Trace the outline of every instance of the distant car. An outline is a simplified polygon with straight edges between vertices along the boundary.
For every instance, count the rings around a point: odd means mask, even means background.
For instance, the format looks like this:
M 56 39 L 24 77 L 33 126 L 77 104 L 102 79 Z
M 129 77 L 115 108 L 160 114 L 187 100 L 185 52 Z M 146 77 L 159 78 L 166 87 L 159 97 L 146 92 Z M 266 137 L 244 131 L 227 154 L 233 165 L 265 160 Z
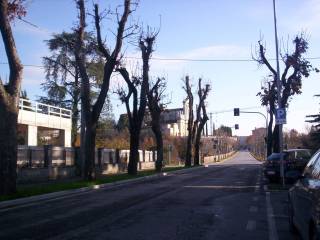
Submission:
M 272 153 L 267 159 L 263 167 L 264 175 L 272 182 L 277 182 L 280 178 L 280 160 L 281 154 L 283 155 L 284 167 L 285 178 L 289 181 L 293 181 L 301 174 L 307 163 L 312 155 L 311 150 L 307 149 L 291 149 L 283 151 L 280 155 L 280 153 Z
M 303 173 L 299 179 L 296 183 L 289 191 L 289 219 L 290 229 L 294 232 L 299 232 L 299 234 L 303 240 L 319 240 L 320 238 L 320 150 L 315 153 L 308 163 Z

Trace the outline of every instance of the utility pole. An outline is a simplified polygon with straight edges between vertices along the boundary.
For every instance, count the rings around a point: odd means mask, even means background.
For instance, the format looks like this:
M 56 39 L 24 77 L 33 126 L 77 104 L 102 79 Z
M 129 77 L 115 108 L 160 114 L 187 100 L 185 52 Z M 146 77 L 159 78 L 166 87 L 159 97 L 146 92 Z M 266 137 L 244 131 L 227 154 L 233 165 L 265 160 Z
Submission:
M 275 39 L 276 52 L 277 72 L 277 81 L 278 101 L 278 108 L 280 109 L 283 107 L 282 104 L 281 89 L 282 91 L 282 84 L 280 80 L 280 75 L 279 56 L 278 43 L 277 28 L 276 13 L 275 0 L 273 0 L 274 23 Z M 283 126 L 281 122 L 278 127 L 279 127 L 279 142 L 280 162 L 280 174 L 282 179 L 282 183 L 283 187 L 285 185 L 284 176 L 284 166 L 282 150 L 283 150 L 283 135 L 282 130 Z

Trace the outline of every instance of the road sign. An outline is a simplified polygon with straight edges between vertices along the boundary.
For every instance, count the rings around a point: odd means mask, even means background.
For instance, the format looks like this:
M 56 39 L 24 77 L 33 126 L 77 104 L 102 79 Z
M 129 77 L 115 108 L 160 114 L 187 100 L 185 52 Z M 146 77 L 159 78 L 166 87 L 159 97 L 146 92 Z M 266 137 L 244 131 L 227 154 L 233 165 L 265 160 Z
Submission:
M 239 116 L 240 114 L 240 109 L 238 108 L 234 108 L 234 116 Z
M 276 109 L 276 116 L 275 114 L 276 120 L 276 125 L 284 124 L 288 123 L 286 121 L 286 112 L 285 108 L 278 108 L 280 109 Z

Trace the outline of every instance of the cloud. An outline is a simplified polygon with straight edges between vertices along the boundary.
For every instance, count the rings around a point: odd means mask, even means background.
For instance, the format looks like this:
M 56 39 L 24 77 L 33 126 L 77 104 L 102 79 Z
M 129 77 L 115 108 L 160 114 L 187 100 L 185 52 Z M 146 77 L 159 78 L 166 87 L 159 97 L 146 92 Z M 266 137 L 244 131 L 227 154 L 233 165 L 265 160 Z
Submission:
M 312 35 L 318 35 L 319 33 L 318 28 L 320 20 L 320 1 L 316 0 L 310 0 L 308 1 L 301 1 L 301 7 L 295 9 L 294 16 L 289 18 L 286 18 L 282 19 L 284 26 L 285 26 L 293 31 L 297 32 L 300 31 L 307 31 L 307 33 L 312 33 Z

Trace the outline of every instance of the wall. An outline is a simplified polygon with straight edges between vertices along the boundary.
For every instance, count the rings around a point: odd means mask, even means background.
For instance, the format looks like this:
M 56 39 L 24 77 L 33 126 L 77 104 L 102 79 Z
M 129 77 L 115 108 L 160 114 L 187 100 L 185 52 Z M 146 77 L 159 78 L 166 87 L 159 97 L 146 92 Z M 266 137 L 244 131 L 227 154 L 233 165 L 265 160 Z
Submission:
M 46 145 L 42 147 L 26 146 L 18 146 L 17 174 L 19 183 L 32 182 L 37 182 L 74 177 L 81 174 L 81 162 L 79 153 L 79 149 L 60 147 Z M 96 171 L 97 174 L 111 174 L 126 172 L 130 154 L 130 150 L 104 149 L 97 149 L 95 161 Z M 156 153 L 155 151 L 145 151 L 139 150 L 139 157 L 138 170 L 155 169 Z
M 233 155 L 234 153 L 235 155 L 235 151 L 234 151 L 224 154 L 209 156 L 205 156 L 203 159 L 203 164 L 207 164 L 211 163 L 220 162 L 220 161 L 225 159 Z

